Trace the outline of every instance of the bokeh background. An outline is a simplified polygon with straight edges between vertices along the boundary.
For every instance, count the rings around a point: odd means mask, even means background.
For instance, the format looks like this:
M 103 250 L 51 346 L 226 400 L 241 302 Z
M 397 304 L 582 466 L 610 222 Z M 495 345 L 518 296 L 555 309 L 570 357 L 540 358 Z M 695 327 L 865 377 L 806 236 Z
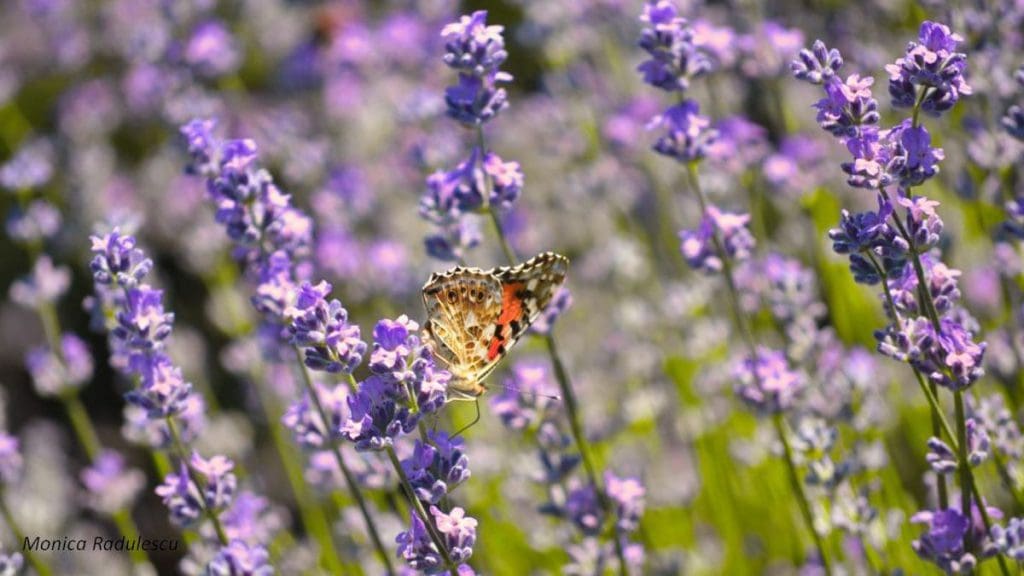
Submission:
M 0 235 L 0 291 L 5 294 L 42 251 L 71 272 L 69 289 L 56 304 L 61 328 L 85 338 L 96 368 L 80 396 L 105 445 L 118 449 L 146 478 L 133 516 L 146 537 L 179 537 L 153 489 L 160 481 L 149 454 L 121 436 L 126 382 L 107 365 L 107 336 L 92 329 L 83 302 L 93 291 L 89 235 L 114 225 L 134 232 L 156 265 L 149 281 L 165 289 L 165 306 L 176 314 L 170 354 L 207 400 L 209 423 L 196 445 L 234 458 L 271 504 L 285 534 L 271 548 L 282 574 L 314 572 L 271 428 L 254 387 L 265 386 L 245 370 L 243 348 L 258 319 L 200 179 L 183 172 L 187 160 L 177 127 L 194 117 L 217 117 L 221 136 L 253 138 L 280 188 L 315 219 L 315 263 L 367 338 L 376 320 L 406 314 L 422 322 L 421 286 L 430 273 L 451 265 L 428 257 L 423 244 L 432 227 L 417 212 L 428 174 L 463 161 L 475 136 L 445 116 L 444 87 L 452 83 L 439 30 L 459 15 L 486 8 L 489 23 L 505 26 L 510 107 L 485 128 L 490 148 L 521 165 L 526 182 L 516 207 L 502 218 L 511 243 L 523 258 L 549 249 L 569 256 L 572 305 L 558 320 L 555 333 L 580 401 L 582 419 L 600 466 L 643 481 L 647 507 L 633 540 L 644 547 L 643 574 L 796 574 L 807 561 L 810 542 L 792 497 L 772 429 L 736 401 L 727 360 L 740 352 L 719 278 L 689 270 L 679 252 L 678 230 L 697 226 L 700 211 L 680 166 L 653 153 L 648 121 L 673 101 L 643 83 L 635 68 L 646 56 L 637 46 L 643 2 L 629 0 L 457 2 L 421 1 L 11 0 L 0 5 L 0 186 L 6 171 L 31 183 L 0 191 L 0 209 L 9 223 L 39 199 L 57 210 L 52 238 L 28 244 Z M 925 441 L 931 434 L 927 405 L 905 367 L 874 353 L 874 331 L 886 323 L 875 291 L 856 284 L 826 238 L 841 209 L 870 209 L 874 197 L 847 186 L 839 164 L 847 152 L 814 125 L 816 90 L 791 78 L 788 63 L 817 37 L 843 52 L 847 72 L 873 76 L 886 120 L 903 117 L 887 105 L 884 65 L 899 57 L 923 20 L 943 21 L 963 36 L 973 94 L 931 128 L 947 159 L 925 193 L 942 202 L 947 263 L 962 270 L 961 289 L 990 346 L 983 394 L 1001 394 L 1015 411 L 1022 377 L 1013 352 L 1013 284 L 1002 283 L 992 233 L 1002 218 L 1002 195 L 1017 182 L 1022 146 L 999 129 L 999 118 L 1023 90 L 1012 80 L 1020 61 L 1024 9 L 1009 2 L 803 1 L 703 2 L 676 2 L 717 66 L 689 90 L 722 134 L 700 169 L 705 192 L 721 207 L 750 213 L 759 259 L 774 253 L 792 261 L 778 279 L 744 268 L 755 328 L 762 340 L 781 348 L 801 344 L 758 298 L 802 298 L 829 346 L 807 368 L 811 396 L 850 407 L 828 454 L 804 454 L 803 465 L 825 459 L 846 472 L 842 486 L 808 486 L 828 546 L 852 573 L 872 573 L 877 564 L 907 574 L 929 573 L 909 545 L 920 530 L 907 519 L 931 503 Z M 588 541 L 540 508 L 549 497 L 533 441 L 505 427 L 484 401 L 482 421 L 464 434 L 473 473 L 456 500 L 481 523 L 472 563 L 481 574 L 593 573 Z M 28 533 L 113 534 L 109 521 L 85 506 L 79 472 L 87 463 L 60 403 L 35 393 L 24 356 L 45 339 L 37 313 L 6 298 L 0 305 L 0 372 L 3 428 L 21 438 L 26 464 L 24 479 L 4 492 Z M 489 381 L 497 386 L 534 367 L 553 393 L 556 389 L 541 339 L 525 337 Z M 91 553 L 56 558 L 63 574 L 130 572 L 124 555 Z M 466 260 L 484 268 L 505 263 L 485 219 L 479 219 L 484 241 Z M 359 530 L 350 503 L 317 495 L 341 534 Z M 835 511 L 862 493 L 876 512 L 847 531 Z M 1018 513 L 995 468 L 978 473 L 993 505 Z M 449 405 L 441 427 L 454 429 L 474 418 L 472 403 Z M 152 556 L 160 574 L 191 570 L 178 553 Z M 403 528 L 395 516 L 381 515 L 387 543 Z M 373 491 L 378 506 L 400 495 L 393 486 Z M 367 574 L 380 573 L 369 551 L 359 553 Z M 1020 476 L 1016 463 L 1007 463 L 1011 484 Z

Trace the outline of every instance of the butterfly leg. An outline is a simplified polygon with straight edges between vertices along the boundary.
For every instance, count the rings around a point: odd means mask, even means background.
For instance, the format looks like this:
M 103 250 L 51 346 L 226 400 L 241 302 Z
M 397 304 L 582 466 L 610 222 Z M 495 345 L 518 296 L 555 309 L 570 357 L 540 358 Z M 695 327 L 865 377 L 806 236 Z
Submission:
M 474 401 L 474 405 L 476 409 L 476 415 L 474 419 L 468 424 L 464 426 L 457 431 L 451 436 L 454 437 L 459 436 L 461 433 L 470 428 L 479 422 L 481 418 L 480 406 L 479 405 L 479 397 Z

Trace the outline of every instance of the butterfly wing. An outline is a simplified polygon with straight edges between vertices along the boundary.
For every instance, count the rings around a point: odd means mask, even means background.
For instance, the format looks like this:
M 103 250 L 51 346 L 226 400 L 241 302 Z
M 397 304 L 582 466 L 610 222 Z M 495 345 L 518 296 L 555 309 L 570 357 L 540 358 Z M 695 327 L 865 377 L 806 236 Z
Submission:
M 561 255 L 549 252 L 545 252 L 517 266 L 498 268 L 494 273 L 500 282 L 502 289 L 502 307 L 496 323 L 496 331 L 488 346 L 488 358 L 500 359 L 516 342 L 549 304 L 565 280 L 568 266 L 568 259 Z
M 454 399 L 473 399 L 485 392 L 482 382 L 494 369 L 499 362 L 548 305 L 565 279 L 568 263 L 566 257 L 549 252 L 541 254 L 522 264 L 485 271 L 475 268 L 456 267 L 444 273 L 434 274 L 422 289 L 427 318 L 425 329 L 434 343 L 434 354 L 444 362 L 454 378 L 449 387 Z
M 492 370 L 495 363 L 488 358 L 487 343 L 493 338 L 496 322 L 501 312 L 502 292 L 500 283 L 492 273 L 474 268 L 457 267 L 447 272 L 433 275 L 424 287 L 422 293 L 427 316 L 425 327 L 434 344 L 433 350 L 435 357 L 440 359 L 454 376 L 449 388 L 475 398 L 485 391 L 479 383 Z

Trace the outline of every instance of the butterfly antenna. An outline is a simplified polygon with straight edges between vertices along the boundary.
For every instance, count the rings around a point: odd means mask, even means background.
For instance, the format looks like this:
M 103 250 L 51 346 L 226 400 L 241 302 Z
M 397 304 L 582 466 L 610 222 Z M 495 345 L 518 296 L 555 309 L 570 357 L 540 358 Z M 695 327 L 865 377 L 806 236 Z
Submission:
M 511 383 L 496 383 L 495 385 L 506 390 L 519 393 L 524 395 L 543 398 L 561 402 L 561 396 L 550 394 L 529 390 L 525 390 Z
M 474 405 L 476 409 L 476 415 L 474 419 L 468 424 L 464 426 L 452 435 L 453 438 L 459 436 L 466 430 L 470 428 L 479 422 L 481 418 L 481 413 L 479 403 L 479 397 L 474 401 Z

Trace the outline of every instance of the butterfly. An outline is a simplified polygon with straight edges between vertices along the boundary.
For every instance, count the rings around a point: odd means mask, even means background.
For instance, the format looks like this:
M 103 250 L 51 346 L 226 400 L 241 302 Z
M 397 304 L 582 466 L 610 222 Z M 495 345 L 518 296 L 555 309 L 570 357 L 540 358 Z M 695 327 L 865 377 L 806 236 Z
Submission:
M 552 300 L 565 280 L 568 266 L 568 258 L 546 251 L 519 265 L 488 270 L 457 266 L 445 272 L 433 274 L 423 287 L 422 294 L 427 317 L 423 329 L 433 344 L 434 356 L 442 361 L 453 377 L 449 385 L 449 399 L 454 400 L 475 400 L 487 391 L 483 381 Z

